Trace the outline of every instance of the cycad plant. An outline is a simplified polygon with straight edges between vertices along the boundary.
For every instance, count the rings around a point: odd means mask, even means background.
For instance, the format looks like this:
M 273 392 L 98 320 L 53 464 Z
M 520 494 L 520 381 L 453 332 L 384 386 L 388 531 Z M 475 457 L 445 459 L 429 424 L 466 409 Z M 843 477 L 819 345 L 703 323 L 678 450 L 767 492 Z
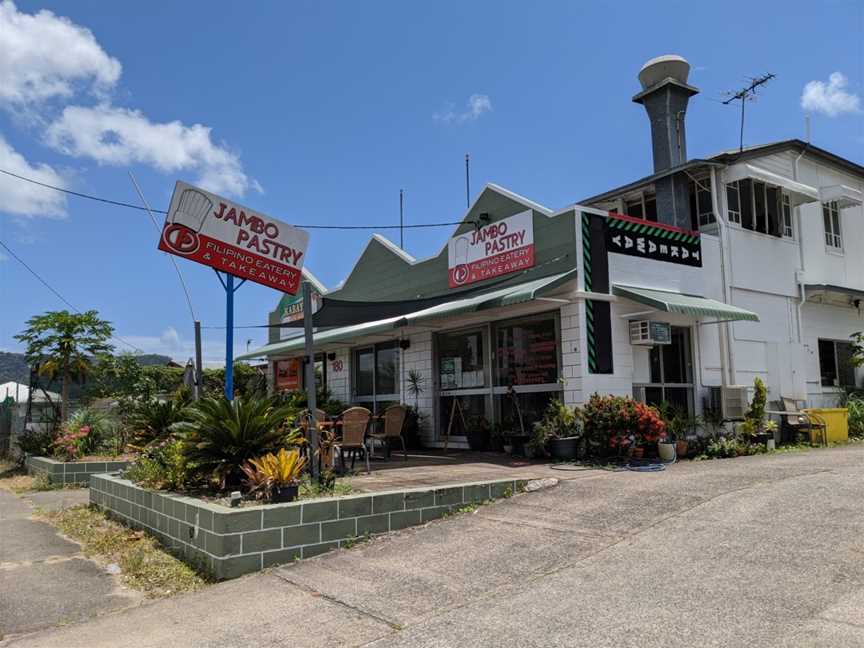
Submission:
M 190 407 L 187 420 L 176 424 L 174 428 L 182 439 L 184 452 L 190 472 L 193 476 L 217 483 L 220 488 L 235 487 L 239 485 L 243 476 L 242 465 L 249 460 L 277 450 L 284 445 L 284 432 L 282 424 L 292 409 L 277 406 L 271 398 L 252 398 L 229 400 L 222 398 L 204 398 Z
M 153 443 L 164 441 L 171 433 L 174 425 L 186 419 L 189 410 L 184 402 L 177 400 L 160 401 L 154 399 L 142 401 L 136 404 L 127 419 L 127 423 L 130 433 L 130 445 L 138 451 Z

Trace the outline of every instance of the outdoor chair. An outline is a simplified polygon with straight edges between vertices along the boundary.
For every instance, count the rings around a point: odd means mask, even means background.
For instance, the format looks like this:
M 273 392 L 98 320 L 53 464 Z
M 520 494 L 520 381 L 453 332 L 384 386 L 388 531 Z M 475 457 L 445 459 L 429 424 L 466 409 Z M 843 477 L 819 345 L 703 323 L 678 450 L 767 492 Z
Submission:
M 798 442 L 801 435 L 806 435 L 809 440 L 813 431 L 822 444 L 826 445 L 826 423 L 815 415 L 802 411 L 799 406 L 801 402 L 791 398 L 782 397 L 781 402 L 784 412 L 781 416 L 782 420 L 781 429 L 781 436 L 784 442 Z
M 377 440 L 385 446 L 386 457 L 389 459 L 391 444 L 397 440 L 401 443 L 405 461 L 407 461 L 407 449 L 404 437 L 402 433 L 408 410 L 404 405 L 394 405 L 389 407 L 384 411 L 382 416 L 383 424 L 383 431 L 376 431 L 369 434 L 370 444 L 370 450 L 374 452 L 374 444 Z
M 372 413 L 368 409 L 361 407 L 352 407 L 342 413 L 342 438 L 339 444 L 339 450 L 343 471 L 345 467 L 345 452 L 350 450 L 352 460 L 351 467 L 353 471 L 357 453 L 362 453 L 366 463 L 367 472 L 371 472 L 369 454 L 366 444 L 366 433 Z

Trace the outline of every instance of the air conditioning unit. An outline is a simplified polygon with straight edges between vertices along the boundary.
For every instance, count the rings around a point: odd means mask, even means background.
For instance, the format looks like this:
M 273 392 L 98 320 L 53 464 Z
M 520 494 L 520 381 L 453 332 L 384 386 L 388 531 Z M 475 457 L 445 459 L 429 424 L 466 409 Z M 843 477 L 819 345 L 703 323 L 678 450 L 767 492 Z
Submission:
M 746 412 L 749 407 L 749 393 L 750 387 L 746 385 L 733 385 L 721 387 L 721 405 L 723 418 L 726 420 L 739 420 L 744 418 Z
M 631 345 L 648 346 L 671 344 L 671 325 L 667 322 L 647 320 L 633 320 L 629 321 L 630 341 Z

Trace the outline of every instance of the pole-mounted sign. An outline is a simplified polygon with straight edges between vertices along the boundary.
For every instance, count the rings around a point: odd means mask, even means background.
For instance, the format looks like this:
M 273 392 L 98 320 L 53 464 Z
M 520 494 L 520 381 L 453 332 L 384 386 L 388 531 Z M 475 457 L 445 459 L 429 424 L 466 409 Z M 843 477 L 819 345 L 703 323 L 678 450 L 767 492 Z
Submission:
M 215 268 L 226 293 L 226 364 L 225 395 L 230 401 L 233 397 L 233 294 L 247 279 L 293 295 L 299 291 L 309 234 L 305 231 L 197 187 L 177 181 L 158 246 L 160 250 Z M 242 280 L 235 287 L 234 276 Z

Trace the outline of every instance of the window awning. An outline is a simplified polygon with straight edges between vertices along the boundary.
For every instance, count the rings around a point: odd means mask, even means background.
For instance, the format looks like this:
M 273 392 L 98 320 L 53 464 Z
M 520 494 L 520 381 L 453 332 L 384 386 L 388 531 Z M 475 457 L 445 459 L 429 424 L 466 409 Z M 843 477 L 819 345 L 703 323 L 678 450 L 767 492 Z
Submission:
M 683 294 L 675 292 L 619 285 L 613 285 L 613 294 L 645 305 L 663 312 L 682 314 L 697 317 L 710 317 L 726 321 L 742 320 L 759 321 L 757 314 L 735 306 L 730 305 L 708 298 Z
M 795 206 L 807 203 L 820 201 L 819 191 L 813 187 L 784 177 L 752 164 L 738 163 L 727 168 L 725 172 L 725 181 L 729 183 L 744 179 L 751 179 L 781 187 L 789 194 L 791 204 Z
M 509 306 L 531 301 L 559 291 L 576 279 L 576 271 L 572 270 L 567 272 L 550 276 L 468 297 L 447 302 L 405 315 L 378 320 L 355 325 L 340 327 L 317 332 L 314 336 L 314 343 L 316 347 L 378 334 L 391 333 L 402 327 L 418 325 L 425 321 L 435 320 L 485 310 Z M 303 350 L 305 343 L 303 335 L 294 338 L 267 345 L 255 350 L 238 356 L 235 360 L 243 360 L 265 356 L 278 355 Z
M 820 201 L 824 203 L 836 201 L 841 209 L 851 207 L 857 206 L 862 204 L 862 192 L 857 189 L 843 185 L 830 185 L 832 186 L 821 187 L 819 190 Z

